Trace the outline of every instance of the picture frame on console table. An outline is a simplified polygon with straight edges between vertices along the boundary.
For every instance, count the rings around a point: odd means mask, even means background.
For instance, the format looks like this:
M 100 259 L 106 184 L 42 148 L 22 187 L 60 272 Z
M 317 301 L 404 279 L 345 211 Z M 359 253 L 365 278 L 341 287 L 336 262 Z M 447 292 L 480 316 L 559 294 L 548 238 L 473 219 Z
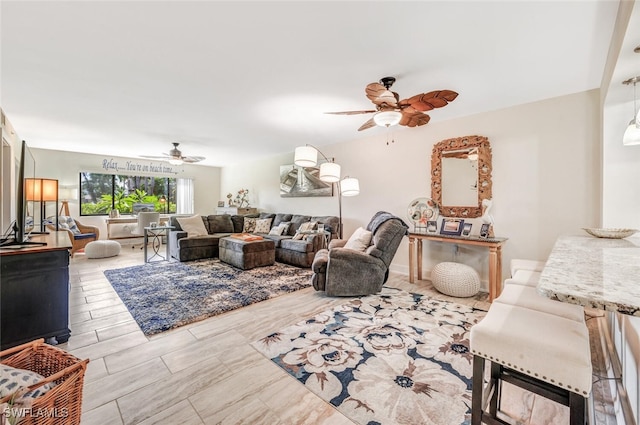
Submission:
M 455 236 L 460 236 L 462 232 L 464 224 L 464 219 L 454 218 L 443 218 L 441 223 L 440 234 L 444 235 Z
M 485 239 L 489 237 L 490 228 L 491 224 L 489 223 L 485 223 L 483 224 L 482 224 L 480 232 L 480 237 Z
M 437 231 L 437 221 L 433 220 L 434 221 L 427 221 L 427 233 L 436 233 Z
M 464 223 L 462 231 L 462 236 L 468 237 L 470 235 L 472 227 L 472 223 Z

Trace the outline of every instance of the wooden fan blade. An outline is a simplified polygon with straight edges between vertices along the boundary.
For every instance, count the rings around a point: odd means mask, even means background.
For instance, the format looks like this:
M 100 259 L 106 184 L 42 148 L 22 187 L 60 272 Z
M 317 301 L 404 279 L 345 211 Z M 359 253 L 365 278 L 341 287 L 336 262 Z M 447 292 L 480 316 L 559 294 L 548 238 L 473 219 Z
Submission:
M 325 114 L 348 115 L 354 115 L 358 114 L 373 113 L 378 111 L 376 110 L 361 110 L 359 111 L 352 111 L 332 112 L 325 112 Z
M 417 111 L 422 112 L 446 106 L 450 102 L 456 99 L 459 93 L 449 90 L 442 90 L 438 91 L 433 91 L 428 93 L 420 94 L 411 97 L 400 101 L 399 106 L 409 113 L 415 112 Z
M 140 155 L 141 158 L 154 159 L 161 159 L 163 160 L 167 159 L 167 156 L 154 156 L 144 155 Z
M 399 98 L 398 94 L 387 89 L 383 85 L 379 83 L 370 83 L 366 88 L 365 92 L 367 97 L 375 104 L 379 106 L 397 107 L 397 103 Z
M 377 82 L 375 83 L 371 83 L 366 86 L 365 91 L 366 95 L 371 101 L 375 103 L 375 99 L 377 99 L 382 93 L 386 91 L 386 88 L 381 84 Z
M 205 159 L 205 157 L 197 156 L 191 156 L 187 157 L 184 157 L 182 158 L 183 162 L 188 163 L 194 163 L 199 162 Z
M 409 112 L 408 113 L 406 109 L 402 111 L 402 117 L 399 123 L 399 125 L 411 127 L 421 126 L 427 124 L 430 120 L 430 116 L 422 112 Z
M 367 121 L 359 128 L 358 127 L 358 131 L 362 131 L 376 126 L 375 122 L 374 122 L 373 118 L 372 118 Z

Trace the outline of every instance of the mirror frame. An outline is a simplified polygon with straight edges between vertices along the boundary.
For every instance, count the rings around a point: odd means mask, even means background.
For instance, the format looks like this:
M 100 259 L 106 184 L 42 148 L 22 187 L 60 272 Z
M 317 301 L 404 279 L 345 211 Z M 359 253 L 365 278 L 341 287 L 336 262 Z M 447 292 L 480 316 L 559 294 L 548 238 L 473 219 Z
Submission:
M 482 216 L 482 200 L 492 198 L 492 182 L 491 178 L 492 168 L 492 156 L 490 144 L 487 137 L 474 135 L 462 137 L 447 139 L 438 143 L 433 146 L 431 163 L 431 198 L 435 201 L 439 208 L 440 215 L 447 217 L 452 217 L 475 218 Z M 442 205 L 442 156 L 444 152 L 451 151 L 463 150 L 469 148 L 478 148 L 478 206 L 448 206 Z

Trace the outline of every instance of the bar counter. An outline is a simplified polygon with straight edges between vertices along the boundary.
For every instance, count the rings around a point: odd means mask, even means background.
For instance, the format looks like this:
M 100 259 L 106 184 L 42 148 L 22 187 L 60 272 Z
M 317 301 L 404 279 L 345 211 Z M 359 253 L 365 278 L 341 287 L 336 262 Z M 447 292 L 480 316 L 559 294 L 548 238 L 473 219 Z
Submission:
M 542 295 L 555 300 L 610 311 L 636 316 L 640 316 L 640 238 L 632 237 L 621 239 L 605 239 L 585 235 L 583 236 L 561 236 L 557 240 L 541 274 L 537 290 Z

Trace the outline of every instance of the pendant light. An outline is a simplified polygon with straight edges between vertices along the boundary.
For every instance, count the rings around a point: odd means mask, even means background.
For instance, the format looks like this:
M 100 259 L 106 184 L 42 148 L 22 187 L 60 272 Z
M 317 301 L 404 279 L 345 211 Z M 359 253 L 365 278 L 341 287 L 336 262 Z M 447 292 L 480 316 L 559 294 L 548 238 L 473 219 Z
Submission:
M 640 111 L 636 107 L 636 83 L 640 82 L 640 76 L 637 76 L 624 81 L 622 83 L 626 85 L 633 84 L 634 88 L 634 117 L 629 123 L 623 137 L 623 145 L 627 146 L 636 145 L 640 145 Z

